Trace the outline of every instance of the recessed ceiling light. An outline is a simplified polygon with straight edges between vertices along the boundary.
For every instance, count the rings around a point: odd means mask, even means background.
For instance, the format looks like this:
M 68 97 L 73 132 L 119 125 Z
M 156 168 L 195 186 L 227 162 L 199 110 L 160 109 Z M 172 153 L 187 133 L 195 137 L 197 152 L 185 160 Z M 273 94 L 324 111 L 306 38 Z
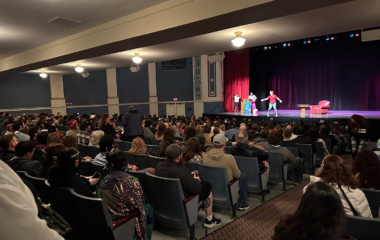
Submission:
M 142 58 L 138 55 L 141 53 L 134 53 L 135 55 L 132 59 L 134 63 L 141 63 L 142 62 Z
M 48 75 L 44 72 L 46 71 L 43 71 L 39 74 L 41 78 L 46 78 Z
M 82 73 L 84 70 L 83 66 L 82 68 L 81 65 L 82 64 L 77 64 L 77 68 L 76 66 L 75 71 L 78 73 Z
M 236 32 L 235 33 L 236 37 L 230 42 L 232 42 L 234 46 L 239 47 L 243 46 L 246 40 L 246 39 L 241 36 L 242 34 L 242 32 L 240 31 Z

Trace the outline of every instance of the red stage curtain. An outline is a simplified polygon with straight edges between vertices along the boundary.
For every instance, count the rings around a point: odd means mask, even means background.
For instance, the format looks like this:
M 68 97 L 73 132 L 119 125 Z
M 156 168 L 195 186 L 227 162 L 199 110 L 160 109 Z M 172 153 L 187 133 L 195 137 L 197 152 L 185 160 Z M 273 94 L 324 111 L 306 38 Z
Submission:
M 240 97 L 244 98 L 248 98 L 249 92 L 249 48 L 245 49 L 237 50 L 225 52 L 224 67 L 224 109 L 227 111 L 233 111 L 233 107 L 234 103 L 232 98 L 238 93 Z

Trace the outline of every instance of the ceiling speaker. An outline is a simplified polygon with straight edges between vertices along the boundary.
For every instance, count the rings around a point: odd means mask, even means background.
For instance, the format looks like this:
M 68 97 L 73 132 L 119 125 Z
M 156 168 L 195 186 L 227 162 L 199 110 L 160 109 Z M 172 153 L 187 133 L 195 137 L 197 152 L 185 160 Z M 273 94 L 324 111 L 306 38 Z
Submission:
M 89 72 L 86 71 L 81 74 L 83 78 L 86 78 L 90 75 Z
M 140 69 L 141 68 L 137 65 L 132 66 L 130 68 L 131 72 L 138 72 Z
M 225 57 L 225 56 L 224 52 L 217 52 L 219 53 L 215 53 L 211 55 L 208 55 L 208 60 L 210 63 L 219 62 L 223 61 Z

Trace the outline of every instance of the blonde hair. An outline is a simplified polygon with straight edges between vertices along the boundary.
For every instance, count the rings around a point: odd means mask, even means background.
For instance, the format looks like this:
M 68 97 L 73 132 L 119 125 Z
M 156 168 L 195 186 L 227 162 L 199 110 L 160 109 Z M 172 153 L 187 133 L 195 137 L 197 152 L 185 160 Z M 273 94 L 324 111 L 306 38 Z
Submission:
M 101 137 L 104 136 L 104 132 L 100 130 L 96 130 L 98 131 L 93 131 L 91 135 L 90 141 L 91 145 L 96 146 L 98 145 Z
M 147 148 L 144 142 L 141 137 L 138 137 L 133 140 L 131 148 L 129 151 L 129 153 L 136 154 L 145 154 L 147 150 Z
M 177 132 L 177 128 L 174 124 L 172 125 L 171 125 L 169 129 L 171 129 L 174 133 L 175 135 Z

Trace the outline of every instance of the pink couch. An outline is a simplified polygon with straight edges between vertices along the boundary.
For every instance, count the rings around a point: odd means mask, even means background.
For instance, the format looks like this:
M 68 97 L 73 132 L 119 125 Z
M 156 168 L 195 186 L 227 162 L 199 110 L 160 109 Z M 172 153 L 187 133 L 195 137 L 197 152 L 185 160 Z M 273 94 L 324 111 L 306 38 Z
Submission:
M 326 100 L 323 100 L 319 102 L 318 105 L 312 105 L 308 106 L 310 107 L 310 114 L 326 114 L 328 113 L 328 109 L 330 106 L 330 102 Z

